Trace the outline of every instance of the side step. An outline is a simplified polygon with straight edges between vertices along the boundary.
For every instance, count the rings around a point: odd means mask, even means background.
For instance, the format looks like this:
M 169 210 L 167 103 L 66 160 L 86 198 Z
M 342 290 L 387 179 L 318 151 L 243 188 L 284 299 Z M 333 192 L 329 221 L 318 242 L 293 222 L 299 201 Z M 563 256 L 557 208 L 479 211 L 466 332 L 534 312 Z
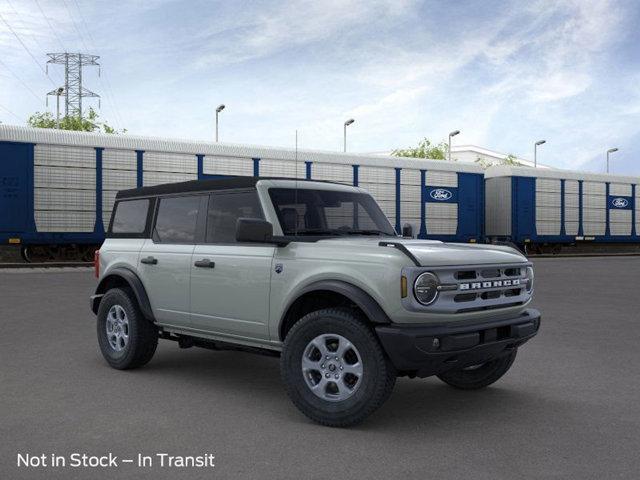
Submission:
M 185 335 L 177 335 L 162 331 L 159 333 L 159 337 L 166 340 L 177 341 L 179 348 L 184 349 L 194 347 L 205 348 L 210 350 L 223 351 L 238 351 L 258 354 L 267 356 L 276 357 L 280 357 L 280 352 L 273 350 L 256 347 L 246 346 L 220 341 L 207 339 Z

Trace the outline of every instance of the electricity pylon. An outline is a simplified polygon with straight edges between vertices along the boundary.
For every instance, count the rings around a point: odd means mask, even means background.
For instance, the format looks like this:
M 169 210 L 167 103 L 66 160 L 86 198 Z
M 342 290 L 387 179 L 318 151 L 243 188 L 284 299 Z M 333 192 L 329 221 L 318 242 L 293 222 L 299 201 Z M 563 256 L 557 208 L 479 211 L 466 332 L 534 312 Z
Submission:
M 48 69 L 48 63 L 65 65 L 65 83 L 63 92 L 65 96 L 65 116 L 76 116 L 82 118 L 82 100 L 86 97 L 90 97 L 101 98 L 99 95 L 83 87 L 83 66 L 101 66 L 98 62 L 99 56 L 77 53 L 68 53 L 50 53 L 46 54 L 51 58 L 47 62 L 47 71 Z M 60 89 L 56 89 L 46 94 L 60 96 Z

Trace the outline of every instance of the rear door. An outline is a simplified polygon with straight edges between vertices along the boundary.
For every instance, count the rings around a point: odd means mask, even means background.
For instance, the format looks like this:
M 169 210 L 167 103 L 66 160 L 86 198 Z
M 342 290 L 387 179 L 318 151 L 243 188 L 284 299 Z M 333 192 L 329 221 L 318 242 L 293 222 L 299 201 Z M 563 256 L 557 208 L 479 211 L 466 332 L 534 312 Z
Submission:
M 269 295 L 271 267 L 275 249 L 274 245 L 239 243 L 235 240 L 237 218 L 264 218 L 256 190 L 221 191 L 212 194 L 209 199 L 205 243 L 195 246 L 191 263 L 191 302 L 192 326 L 197 329 L 226 336 L 256 339 L 268 339 Z
M 28 177 L 29 163 L 33 161 L 30 153 L 33 147 L 29 144 L 13 143 L 0 143 L 0 232 L 13 232 L 18 233 L 23 231 L 27 228 L 28 208 Z
M 155 318 L 161 324 L 179 327 L 189 327 L 189 317 L 191 258 L 198 235 L 198 216 L 200 211 L 204 212 L 207 198 L 203 195 L 185 195 L 179 196 L 162 197 L 157 200 L 155 218 L 151 239 L 147 239 L 141 250 L 138 262 L 138 270 L 147 292 Z

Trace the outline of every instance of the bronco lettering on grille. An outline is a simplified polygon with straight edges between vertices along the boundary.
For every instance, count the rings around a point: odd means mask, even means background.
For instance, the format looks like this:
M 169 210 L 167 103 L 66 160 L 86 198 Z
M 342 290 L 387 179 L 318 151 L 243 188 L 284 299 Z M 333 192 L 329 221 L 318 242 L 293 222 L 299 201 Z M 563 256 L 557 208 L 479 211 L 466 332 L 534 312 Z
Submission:
M 518 286 L 522 283 L 520 279 L 504 279 L 506 280 L 487 281 L 477 282 L 463 283 L 459 284 L 459 290 L 476 290 L 488 288 L 494 288 L 505 287 Z

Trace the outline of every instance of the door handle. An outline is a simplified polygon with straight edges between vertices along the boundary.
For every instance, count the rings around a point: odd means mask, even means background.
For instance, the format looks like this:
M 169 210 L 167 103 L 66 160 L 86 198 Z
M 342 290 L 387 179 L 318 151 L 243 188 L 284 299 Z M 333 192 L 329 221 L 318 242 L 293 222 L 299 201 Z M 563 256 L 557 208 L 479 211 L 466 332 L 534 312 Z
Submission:
M 153 265 L 157 264 L 158 262 L 158 261 L 155 257 L 151 256 L 147 256 L 149 257 L 143 258 L 139 261 L 144 264 Z
M 205 268 L 213 268 L 215 267 L 215 263 L 208 259 L 201 259 L 203 260 L 198 260 L 194 262 L 194 266 L 196 267 Z

